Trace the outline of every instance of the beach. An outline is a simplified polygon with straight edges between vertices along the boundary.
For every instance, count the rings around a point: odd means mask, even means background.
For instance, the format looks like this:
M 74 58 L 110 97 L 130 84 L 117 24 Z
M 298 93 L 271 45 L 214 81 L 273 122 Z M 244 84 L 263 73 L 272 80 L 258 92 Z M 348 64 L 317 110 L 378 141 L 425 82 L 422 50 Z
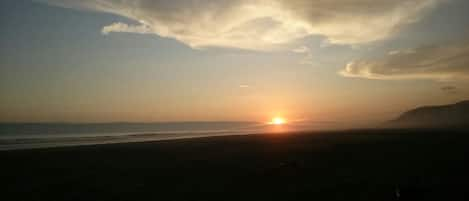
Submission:
M 469 180 L 467 158 L 469 151 L 469 138 L 466 134 L 467 130 L 445 129 L 394 129 L 390 130 L 376 129 L 342 131 L 287 133 L 211 137 L 157 141 L 47 148 L 39 149 L 0 151 L 1 168 L 2 200 L 397 200 L 397 193 L 400 200 L 468 200 L 469 194 L 466 184 Z

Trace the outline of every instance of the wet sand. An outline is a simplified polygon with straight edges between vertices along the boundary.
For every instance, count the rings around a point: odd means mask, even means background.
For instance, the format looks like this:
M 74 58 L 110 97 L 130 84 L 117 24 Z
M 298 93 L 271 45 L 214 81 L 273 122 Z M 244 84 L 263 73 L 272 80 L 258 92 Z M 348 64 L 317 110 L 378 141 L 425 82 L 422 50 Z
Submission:
M 228 136 L 162 141 L 23 150 L 0 151 L 1 170 L 2 200 L 197 200 L 396 200 L 396 190 L 400 195 L 400 200 L 469 200 L 469 156 L 469 136 L 467 130 L 442 129 L 436 130 L 420 130 L 365 130 L 236 136 Z

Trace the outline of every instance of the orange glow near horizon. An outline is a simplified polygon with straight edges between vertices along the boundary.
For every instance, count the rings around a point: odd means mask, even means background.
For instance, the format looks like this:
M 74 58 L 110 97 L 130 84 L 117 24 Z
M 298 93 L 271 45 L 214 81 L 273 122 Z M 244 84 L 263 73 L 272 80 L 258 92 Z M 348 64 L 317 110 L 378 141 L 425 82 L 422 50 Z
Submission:
M 270 123 L 269 121 L 269 124 L 276 125 L 282 125 L 286 123 L 286 120 L 284 118 L 280 117 L 275 117 L 273 118 L 272 119 Z

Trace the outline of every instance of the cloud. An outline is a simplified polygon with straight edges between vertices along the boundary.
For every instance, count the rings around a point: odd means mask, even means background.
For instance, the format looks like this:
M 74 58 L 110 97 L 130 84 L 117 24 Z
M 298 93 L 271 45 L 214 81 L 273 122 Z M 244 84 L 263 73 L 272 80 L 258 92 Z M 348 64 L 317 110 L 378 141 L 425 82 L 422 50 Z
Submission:
M 301 46 L 301 47 L 296 48 L 291 51 L 298 54 L 302 54 L 304 55 L 302 59 L 301 59 L 299 63 L 302 64 L 312 64 L 313 62 L 313 55 L 312 51 L 309 47 L 305 46 Z
M 129 25 L 124 23 L 118 22 L 107 26 L 103 27 L 101 32 L 103 33 L 101 34 L 107 35 L 111 32 L 120 32 L 135 33 L 146 34 L 151 33 L 151 31 L 150 27 L 144 24 L 138 25 L 137 26 L 133 25 Z
M 301 46 L 301 47 L 296 48 L 292 50 L 293 52 L 298 53 L 309 53 L 310 51 L 310 49 L 309 48 L 305 46 Z
M 364 43 L 386 39 L 395 33 L 404 25 L 417 21 L 441 0 L 334 0 L 322 1 L 298 0 L 153 0 L 37 0 L 53 5 L 78 9 L 109 13 L 126 17 L 141 23 L 132 26 L 119 22 L 104 27 L 102 32 L 106 34 L 113 32 L 151 33 L 163 37 L 173 38 L 194 48 L 212 47 L 210 46 L 262 50 L 271 49 L 304 37 L 312 35 L 319 35 L 325 37 L 330 44 L 353 44 Z
M 415 53 L 415 50 L 413 49 L 407 49 L 403 50 L 393 50 L 388 52 L 389 55 L 393 55 L 404 54 L 411 54 Z
M 440 88 L 443 92 L 450 94 L 456 94 L 457 92 L 456 87 L 452 86 L 444 86 Z
M 451 91 L 456 89 L 456 87 L 452 86 L 445 86 L 440 88 L 442 89 L 440 90 L 447 91 Z
M 454 44 L 428 46 L 424 46 L 413 49 L 409 49 L 398 51 L 392 51 L 380 58 L 369 60 L 356 60 L 348 63 L 340 74 L 347 77 L 354 77 L 372 79 L 429 79 L 443 81 L 469 79 L 469 38 Z

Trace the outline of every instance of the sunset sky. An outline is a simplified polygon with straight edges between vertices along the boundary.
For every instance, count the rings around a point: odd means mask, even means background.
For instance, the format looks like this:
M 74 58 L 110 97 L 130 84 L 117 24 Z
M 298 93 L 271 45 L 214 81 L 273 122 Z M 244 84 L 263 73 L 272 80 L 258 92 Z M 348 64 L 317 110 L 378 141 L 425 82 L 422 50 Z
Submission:
M 134 121 L 264 121 L 276 116 L 311 121 L 382 121 L 393 118 L 402 112 L 418 106 L 451 103 L 469 98 L 469 0 L 335 0 L 323 1 L 301 0 L 39 0 L 1 0 L 0 8 L 0 121 L 7 122 L 64 121 L 79 122 Z

